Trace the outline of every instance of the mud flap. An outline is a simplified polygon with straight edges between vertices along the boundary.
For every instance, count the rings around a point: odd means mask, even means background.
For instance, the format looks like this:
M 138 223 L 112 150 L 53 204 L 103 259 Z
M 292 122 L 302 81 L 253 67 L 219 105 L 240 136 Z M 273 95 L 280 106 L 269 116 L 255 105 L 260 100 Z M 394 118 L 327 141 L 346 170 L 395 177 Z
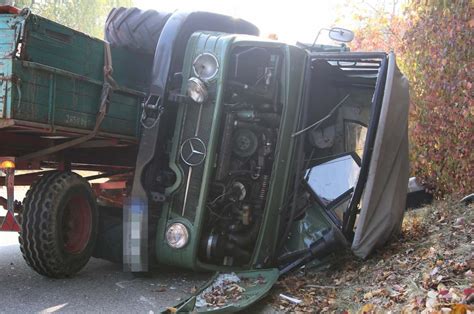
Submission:
M 203 312 L 214 313 L 235 312 L 243 310 L 262 298 L 266 295 L 277 280 L 279 276 L 278 268 L 269 269 L 233 272 L 229 273 L 216 273 L 213 278 L 200 288 L 196 293 L 186 300 L 172 308 L 169 308 L 165 313 Z

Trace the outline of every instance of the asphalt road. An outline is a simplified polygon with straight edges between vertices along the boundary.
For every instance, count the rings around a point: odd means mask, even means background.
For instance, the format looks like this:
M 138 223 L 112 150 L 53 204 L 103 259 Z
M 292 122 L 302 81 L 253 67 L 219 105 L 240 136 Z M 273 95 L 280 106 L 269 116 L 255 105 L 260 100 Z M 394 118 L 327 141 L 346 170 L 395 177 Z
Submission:
M 176 269 L 169 269 L 161 268 L 152 272 L 151 278 L 135 278 L 131 274 L 122 272 L 121 265 L 114 264 L 103 260 L 92 258 L 86 267 L 73 278 L 57 280 L 46 278 L 37 274 L 28 267 L 21 256 L 16 233 L 0 232 L 0 313 L 50 313 L 54 312 L 65 313 L 88 313 L 92 312 L 121 313 L 157 313 L 177 303 L 188 295 L 193 287 L 200 285 L 210 278 L 212 274 L 202 274 Z

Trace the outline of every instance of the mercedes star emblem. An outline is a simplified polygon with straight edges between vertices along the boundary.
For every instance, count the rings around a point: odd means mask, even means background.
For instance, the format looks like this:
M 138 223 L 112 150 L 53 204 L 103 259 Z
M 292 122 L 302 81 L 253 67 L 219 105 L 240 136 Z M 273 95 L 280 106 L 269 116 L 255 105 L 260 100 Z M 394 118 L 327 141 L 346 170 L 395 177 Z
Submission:
M 200 138 L 194 137 L 193 138 L 189 138 L 183 142 L 181 146 L 180 153 L 182 159 L 187 165 L 192 166 L 196 166 L 202 163 L 205 159 L 207 152 L 206 146 Z

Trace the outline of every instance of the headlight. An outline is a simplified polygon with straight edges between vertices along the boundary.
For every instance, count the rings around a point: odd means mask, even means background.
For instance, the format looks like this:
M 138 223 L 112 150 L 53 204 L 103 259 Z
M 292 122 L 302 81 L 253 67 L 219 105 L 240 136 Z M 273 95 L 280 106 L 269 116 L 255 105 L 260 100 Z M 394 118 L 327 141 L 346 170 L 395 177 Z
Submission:
M 219 68 L 219 64 L 216 56 L 210 53 L 203 53 L 198 55 L 193 62 L 193 70 L 195 75 L 204 81 L 208 81 L 212 79 L 217 75 Z
M 194 77 L 190 77 L 187 83 L 187 94 L 191 99 L 197 103 L 201 104 L 205 102 L 207 100 L 208 94 L 207 88 L 204 82 L 200 80 L 201 79 Z
M 181 223 L 172 223 L 168 228 L 166 232 L 166 238 L 168 245 L 174 248 L 178 249 L 183 247 L 188 243 L 189 237 L 189 233 L 185 225 Z

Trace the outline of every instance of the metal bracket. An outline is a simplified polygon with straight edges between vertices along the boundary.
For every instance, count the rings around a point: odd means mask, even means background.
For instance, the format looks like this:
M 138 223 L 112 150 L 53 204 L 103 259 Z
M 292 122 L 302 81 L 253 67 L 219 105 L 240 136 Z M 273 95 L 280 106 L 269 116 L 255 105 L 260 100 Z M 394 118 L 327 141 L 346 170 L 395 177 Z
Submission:
M 159 122 L 161 115 L 164 111 L 164 107 L 160 103 L 161 97 L 157 95 L 150 94 L 146 100 L 142 105 L 143 108 L 142 113 L 140 120 L 141 125 L 146 129 L 151 129 L 155 127 Z M 150 119 L 152 123 L 147 123 Z
M 164 194 L 157 192 L 151 192 L 151 197 L 154 202 L 161 203 L 166 201 L 166 196 Z
M 190 98 L 186 95 L 181 94 L 177 92 L 171 92 L 169 95 L 168 99 L 171 103 L 172 102 L 179 104 L 185 103 L 190 101 Z

